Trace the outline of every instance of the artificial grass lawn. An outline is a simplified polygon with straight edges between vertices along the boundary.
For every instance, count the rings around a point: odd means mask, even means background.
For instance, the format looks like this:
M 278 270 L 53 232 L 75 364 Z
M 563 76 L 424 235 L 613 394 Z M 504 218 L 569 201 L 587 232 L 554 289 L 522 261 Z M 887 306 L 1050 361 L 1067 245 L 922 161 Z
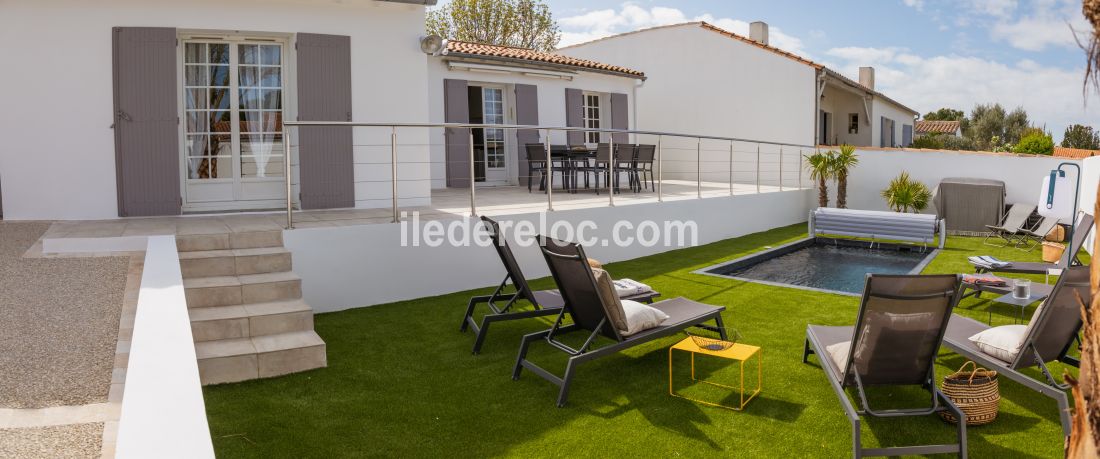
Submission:
M 805 225 L 794 225 L 729 240 L 608 265 L 614 277 L 631 278 L 650 284 L 666 298 L 680 296 L 726 307 L 725 324 L 740 329 L 745 343 L 762 346 L 764 391 L 741 412 L 709 407 L 668 396 L 668 348 L 684 335 L 668 337 L 580 366 L 566 408 L 555 408 L 557 387 L 527 371 L 518 382 L 509 378 L 521 335 L 547 328 L 549 319 L 495 323 L 481 355 L 470 355 L 473 334 L 457 331 L 468 298 L 484 289 L 316 316 L 315 329 L 328 345 L 328 368 L 278 378 L 204 388 L 209 422 L 217 454 L 223 457 L 482 456 L 569 457 L 784 456 L 841 457 L 851 455 L 851 428 L 814 355 L 806 365 L 801 360 L 806 324 L 852 325 L 860 299 L 693 274 L 694 270 L 805 236 Z M 1001 378 L 1001 414 L 993 424 L 968 428 L 971 457 L 1017 456 L 1054 457 L 1062 455 L 1062 437 L 1055 401 Z M 917 418 L 872 420 L 863 423 L 864 447 L 955 442 L 954 427 L 933 416 Z M 928 273 L 971 272 L 966 256 L 987 253 L 1006 260 L 1038 260 L 1038 253 L 983 245 L 980 238 L 949 237 L 947 246 L 923 272 Z M 986 299 L 967 298 L 955 312 L 986 321 L 991 310 L 994 325 L 1013 323 L 1016 307 L 993 304 Z M 872 402 L 896 406 L 928 402 L 909 390 L 878 389 Z M 559 375 L 564 372 L 564 358 L 541 342 L 532 346 L 531 359 Z M 702 360 L 699 371 L 715 381 L 733 382 L 737 376 L 736 366 Z M 938 379 L 959 367 L 965 360 L 944 348 L 937 362 Z M 689 394 L 722 398 L 724 391 L 691 387 Z M 677 378 L 687 378 L 687 360 L 677 360 Z M 551 278 L 533 282 L 535 289 L 554 288 Z M 1059 376 L 1067 366 L 1055 363 L 1052 368 Z

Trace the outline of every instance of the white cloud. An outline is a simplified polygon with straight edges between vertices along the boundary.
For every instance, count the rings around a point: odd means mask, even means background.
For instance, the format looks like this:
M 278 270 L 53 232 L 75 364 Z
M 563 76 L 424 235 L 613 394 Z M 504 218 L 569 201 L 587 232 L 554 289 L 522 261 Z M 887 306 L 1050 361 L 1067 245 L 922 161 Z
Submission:
M 749 31 L 749 22 L 742 20 L 705 14 L 689 17 L 679 9 L 659 6 L 647 8 L 628 2 L 623 4 L 619 10 L 611 9 L 594 10 L 577 15 L 557 19 L 562 31 L 562 39 L 558 46 L 567 46 L 621 33 L 650 27 L 696 21 L 704 21 L 738 34 L 747 36 Z M 805 56 L 802 39 L 784 33 L 780 27 L 769 26 L 769 40 L 770 44 L 784 50 Z
M 1020 106 L 1026 109 L 1031 121 L 1043 125 L 1054 134 L 1055 139 L 1059 139 L 1068 124 L 1100 119 L 1100 100 L 1093 96 L 1087 109 L 1083 103 L 1082 88 L 1083 70 L 1051 67 L 1026 59 L 1009 64 L 979 58 L 954 55 L 923 57 L 895 48 L 834 48 L 825 53 L 838 61 L 825 64 L 851 78 L 857 75 L 859 66 L 870 65 L 876 67 L 876 89 L 894 99 L 923 113 L 943 107 L 949 107 L 969 111 L 975 104 L 997 102 L 1010 109 Z
M 1012 21 L 994 23 L 989 33 L 994 40 L 1003 41 L 1016 48 L 1029 51 L 1041 51 L 1049 46 L 1070 47 L 1077 47 L 1077 42 L 1074 35 L 1074 30 L 1084 31 L 1090 28 L 1081 14 L 1073 16 L 1057 15 L 1047 12 L 1042 12 L 1034 16 L 1024 16 Z
M 1018 0 L 969 0 L 963 3 L 975 13 L 998 17 L 1007 17 L 1012 15 L 1015 11 L 1018 5 Z
M 922 11 L 924 6 L 924 0 L 903 0 L 903 3 L 907 6 L 914 8 L 918 11 Z

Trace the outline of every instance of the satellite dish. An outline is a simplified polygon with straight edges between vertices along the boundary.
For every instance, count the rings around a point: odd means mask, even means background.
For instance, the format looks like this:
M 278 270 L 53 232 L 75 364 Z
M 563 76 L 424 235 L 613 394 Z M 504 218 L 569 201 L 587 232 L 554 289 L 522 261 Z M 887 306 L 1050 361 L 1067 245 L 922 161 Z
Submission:
M 444 52 L 444 49 L 446 45 L 446 40 L 435 34 L 426 36 L 420 38 L 420 50 L 426 54 L 437 56 Z

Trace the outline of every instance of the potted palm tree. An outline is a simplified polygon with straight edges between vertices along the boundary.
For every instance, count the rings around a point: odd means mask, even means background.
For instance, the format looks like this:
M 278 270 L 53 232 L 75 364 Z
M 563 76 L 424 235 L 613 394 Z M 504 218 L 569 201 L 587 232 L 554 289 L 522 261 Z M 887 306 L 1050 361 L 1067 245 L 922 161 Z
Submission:
M 926 208 L 931 198 L 931 193 L 927 186 L 920 182 L 912 180 L 907 172 L 904 171 L 892 180 L 887 188 L 882 191 L 882 195 L 891 209 L 897 212 L 911 212 L 918 213 Z
M 818 151 L 811 155 L 806 155 L 806 167 L 810 174 L 810 179 L 818 181 L 819 195 L 819 207 L 828 207 L 828 180 L 833 177 L 834 169 L 834 155 L 832 151 L 823 152 Z
M 838 208 L 846 208 L 846 201 L 847 181 L 849 170 L 854 167 L 860 162 L 853 146 L 845 144 L 840 147 L 839 152 L 833 152 L 832 163 L 832 172 L 837 184 L 837 191 L 836 204 Z

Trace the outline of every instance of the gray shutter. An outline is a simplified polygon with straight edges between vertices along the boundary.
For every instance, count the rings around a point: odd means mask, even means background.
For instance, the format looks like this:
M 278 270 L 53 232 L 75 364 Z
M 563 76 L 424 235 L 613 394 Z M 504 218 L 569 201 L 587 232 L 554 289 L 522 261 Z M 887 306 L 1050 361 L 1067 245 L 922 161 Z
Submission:
M 903 127 L 903 142 L 902 146 L 907 147 L 911 146 L 913 139 L 913 125 L 904 124 Z
M 446 187 L 470 187 L 470 148 L 469 129 L 446 128 L 445 135 Z M 444 121 L 448 123 L 469 123 L 469 113 L 468 84 L 467 80 L 444 79 Z
M 565 93 L 566 123 L 566 127 L 584 127 L 583 120 L 583 94 L 580 89 L 566 88 Z M 584 144 L 585 137 L 583 131 L 569 131 L 567 134 L 567 143 L 570 145 L 580 145 Z
M 887 137 L 887 130 L 888 120 L 884 117 L 881 118 L 880 135 L 880 147 L 886 147 Z
M 181 213 L 179 127 L 177 92 L 176 31 L 172 28 L 128 28 L 115 27 L 113 31 L 114 126 L 117 194 L 119 216 L 177 215 Z
M 350 37 L 344 36 L 298 33 L 296 38 L 297 64 L 298 120 L 303 121 L 352 121 L 350 46 Z M 351 127 L 298 127 L 298 157 L 300 177 L 300 202 L 303 209 L 355 207 L 353 144 L 353 131 Z
M 610 95 L 611 107 L 611 129 L 629 129 L 629 115 L 628 98 L 626 94 L 618 93 L 613 93 Z M 616 144 L 623 144 L 629 142 L 629 134 L 623 133 L 616 133 L 611 136 Z
M 522 125 L 535 125 L 539 124 L 538 113 L 537 86 L 525 84 L 515 84 L 516 108 L 516 123 Z M 533 143 L 539 143 L 539 132 L 535 130 L 517 130 L 517 162 L 519 174 L 519 185 L 526 185 L 528 181 L 527 170 L 526 144 Z

